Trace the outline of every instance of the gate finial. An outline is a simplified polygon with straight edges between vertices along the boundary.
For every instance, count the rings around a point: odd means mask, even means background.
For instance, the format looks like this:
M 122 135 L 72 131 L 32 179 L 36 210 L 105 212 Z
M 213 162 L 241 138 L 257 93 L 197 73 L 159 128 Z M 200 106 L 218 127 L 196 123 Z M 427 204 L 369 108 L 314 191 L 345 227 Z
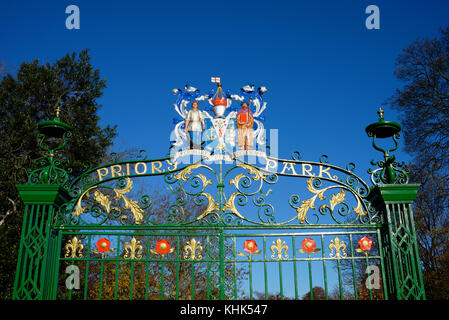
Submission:
M 372 159 L 371 164 L 379 166 L 379 168 L 373 171 L 369 168 L 368 173 L 371 174 L 371 179 L 374 184 L 382 183 L 385 184 L 403 184 L 408 182 L 408 174 L 409 170 L 405 166 L 405 162 L 399 163 L 396 161 L 395 156 L 390 154 L 392 152 L 398 149 L 398 140 L 400 136 L 401 127 L 399 123 L 392 121 L 385 121 L 384 116 L 383 118 L 384 111 L 380 106 L 377 112 L 379 116 L 379 121 L 371 124 L 366 127 L 366 132 L 368 136 L 373 138 L 372 145 L 375 149 L 383 153 L 384 157 L 383 161 L 374 162 Z M 394 146 L 390 149 L 386 149 L 379 147 L 376 143 L 376 138 L 393 138 Z

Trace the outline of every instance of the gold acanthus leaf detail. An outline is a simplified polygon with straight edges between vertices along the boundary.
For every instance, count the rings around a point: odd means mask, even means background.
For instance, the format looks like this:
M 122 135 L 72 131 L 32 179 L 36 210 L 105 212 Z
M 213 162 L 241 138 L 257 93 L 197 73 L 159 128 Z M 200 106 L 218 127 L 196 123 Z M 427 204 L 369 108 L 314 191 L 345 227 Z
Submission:
M 345 200 L 346 195 L 344 189 L 341 190 L 341 191 L 336 194 L 332 194 L 330 202 L 331 209 L 332 211 L 335 207 L 337 205 L 341 203 Z
M 365 216 L 366 214 L 366 213 L 363 209 L 361 201 L 358 199 L 357 198 L 358 204 L 358 206 L 357 207 L 353 207 L 354 212 L 360 216 Z
M 114 200 L 120 200 L 120 198 L 122 198 L 125 204 L 125 209 L 130 209 L 133 215 L 136 224 L 140 224 L 143 218 L 144 211 L 143 210 L 138 204 L 138 202 L 130 199 L 123 195 L 125 194 L 132 190 L 133 181 L 132 181 L 128 178 L 126 178 L 127 184 L 124 189 L 114 189 L 115 194 Z
M 204 190 L 207 186 L 208 185 L 212 185 L 212 181 L 206 178 L 207 177 L 200 173 L 195 176 L 196 177 L 197 177 L 202 180 L 203 186 L 202 191 L 204 191 Z
M 233 214 L 242 219 L 244 219 L 244 217 L 240 214 L 235 205 L 235 198 L 240 194 L 238 193 L 233 193 L 229 198 L 227 202 L 224 204 L 223 209 L 224 210 L 230 210 Z
M 247 170 L 249 173 L 255 175 L 251 178 L 255 181 L 257 181 L 261 179 L 265 179 L 266 177 L 267 176 L 260 171 L 258 169 L 246 164 L 240 164 L 236 166 Z M 236 176 L 236 177 L 237 178 L 239 175 Z M 241 176 L 239 179 L 240 180 Z
M 207 197 L 205 198 L 209 201 L 208 202 L 207 206 L 204 212 L 198 217 L 197 216 L 197 220 L 201 220 L 202 219 L 211 213 L 219 210 L 219 206 L 215 201 L 213 197 L 208 193 L 201 193 L 202 196 Z
M 95 200 L 105 207 L 107 213 L 111 212 L 110 211 L 111 202 L 108 196 L 103 194 L 99 190 L 95 190 L 94 193 Z
M 318 196 L 320 200 L 325 200 L 324 192 L 328 189 L 329 188 L 327 188 L 320 190 L 315 189 L 313 185 L 313 178 L 310 178 L 307 182 L 307 189 L 311 192 Z
M 89 196 L 89 191 L 95 188 L 97 188 L 97 186 L 93 186 L 93 187 L 88 188 L 79 198 L 76 203 L 76 208 L 74 212 L 72 212 L 72 215 L 77 216 L 79 216 L 84 213 L 84 209 L 81 204 L 82 202 L 82 200 L 85 195 Z
M 192 174 L 193 170 L 198 169 L 196 168 L 202 167 L 206 168 L 212 171 L 213 171 L 211 168 L 205 165 L 198 163 L 197 164 L 193 164 L 185 168 L 180 172 L 174 175 L 174 178 L 177 180 L 187 181 L 189 178 L 188 174 L 189 175 Z
M 297 219 L 301 222 L 299 223 L 304 223 L 307 219 L 307 213 L 309 210 L 310 209 L 315 209 L 314 202 L 316 198 L 316 196 L 313 197 L 307 200 L 303 200 L 302 203 L 302 205 L 300 207 L 296 208 L 297 214 L 298 212 Z
M 239 182 L 243 177 L 247 177 L 243 174 L 241 173 L 237 175 L 234 178 L 229 181 L 229 184 L 234 184 L 234 186 L 238 189 Z

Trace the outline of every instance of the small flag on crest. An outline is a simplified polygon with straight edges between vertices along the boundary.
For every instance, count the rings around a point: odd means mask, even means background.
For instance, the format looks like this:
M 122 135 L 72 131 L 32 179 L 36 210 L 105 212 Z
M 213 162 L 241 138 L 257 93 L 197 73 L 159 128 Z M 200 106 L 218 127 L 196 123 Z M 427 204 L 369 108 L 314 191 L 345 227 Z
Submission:
M 211 82 L 215 83 L 219 83 L 220 81 L 220 77 L 211 77 Z

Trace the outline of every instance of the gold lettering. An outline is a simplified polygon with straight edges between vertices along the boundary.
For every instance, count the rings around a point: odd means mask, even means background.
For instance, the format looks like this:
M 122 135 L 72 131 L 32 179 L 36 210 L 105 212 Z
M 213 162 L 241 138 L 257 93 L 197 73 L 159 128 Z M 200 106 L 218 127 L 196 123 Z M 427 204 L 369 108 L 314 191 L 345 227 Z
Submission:
M 130 170 L 129 163 L 126 163 L 127 170 L 127 174 L 129 177 L 130 173 Z
M 296 170 L 295 172 L 294 164 L 292 163 L 286 162 L 284 165 L 283 169 L 281 173 L 282 174 L 284 174 L 286 169 L 287 169 L 291 170 L 292 174 L 297 175 Z
M 158 172 L 163 172 L 166 170 L 160 170 L 161 166 L 162 168 L 162 163 L 159 161 L 155 161 L 157 162 L 153 162 L 151 163 L 152 169 L 152 173 L 154 174 L 155 169 Z M 158 166 L 155 165 L 158 164 Z
M 147 166 L 146 163 L 140 162 L 138 163 L 136 163 L 134 169 L 135 173 L 139 175 L 146 174 L 147 170 Z M 138 167 L 139 165 L 143 165 L 144 169 L 143 171 L 139 172 Z
M 302 166 L 302 175 L 306 175 L 306 172 L 308 176 L 313 176 L 315 175 L 311 172 L 313 168 L 312 165 L 305 163 L 303 163 Z M 306 165 L 309 168 L 307 169 L 306 170 Z
M 121 172 L 122 168 L 121 165 L 115 165 L 111 166 L 111 176 L 114 177 L 115 177 L 115 174 L 117 174 L 117 176 L 122 176 Z M 118 170 L 115 170 L 116 169 Z
M 99 181 L 102 181 L 102 178 L 108 175 L 108 168 L 101 168 L 97 170 L 98 175 L 99 179 Z M 103 174 L 101 174 L 102 169 L 103 170 L 106 172 Z
M 324 167 L 320 165 L 319 168 L 320 169 L 319 173 L 319 177 L 322 177 L 323 172 L 324 173 L 331 179 L 332 179 L 331 174 L 330 176 L 329 170 L 332 168 L 328 167 L 325 169 L 322 168 Z
M 177 166 L 177 161 L 173 161 L 175 162 L 173 163 L 168 160 L 166 160 L 167 163 L 172 166 L 172 168 L 168 168 L 169 171 L 176 170 Z

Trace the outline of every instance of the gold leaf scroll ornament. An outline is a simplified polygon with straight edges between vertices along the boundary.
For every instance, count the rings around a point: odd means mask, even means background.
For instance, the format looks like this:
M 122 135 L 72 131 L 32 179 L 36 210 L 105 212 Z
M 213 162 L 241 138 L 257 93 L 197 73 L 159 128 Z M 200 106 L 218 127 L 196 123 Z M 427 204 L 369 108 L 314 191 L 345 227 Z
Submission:
M 143 213 L 144 213 L 143 209 L 139 206 L 137 201 L 133 200 L 130 199 L 123 195 L 133 190 L 132 189 L 133 181 L 132 181 L 128 178 L 126 178 L 127 184 L 124 189 L 114 189 L 115 194 L 114 200 L 118 200 L 123 199 L 123 200 L 125 204 L 125 209 L 130 209 L 133 215 L 136 224 L 140 224 L 143 218 Z
M 118 200 L 123 199 L 125 204 L 124 209 L 130 209 L 132 213 L 135 220 L 136 224 L 140 224 L 143 218 L 144 211 L 139 206 L 137 201 L 131 200 L 124 195 L 132 190 L 133 182 L 127 176 L 126 180 L 127 184 L 123 189 L 114 189 L 115 195 L 114 200 Z M 97 190 L 95 190 L 94 194 L 95 200 L 105 207 L 107 213 L 109 213 L 111 209 L 111 202 L 108 196 L 104 194 Z M 84 213 L 84 209 L 81 204 L 82 200 L 85 195 L 89 196 L 89 192 L 98 186 L 93 186 L 88 189 L 81 195 L 76 204 L 76 208 L 72 215 L 78 216 Z M 119 208 L 114 207 L 115 210 Z
M 328 189 L 318 190 L 313 187 L 313 178 L 310 178 L 307 182 L 307 188 L 310 192 L 315 194 L 312 198 L 305 200 L 303 200 L 301 206 L 300 206 L 296 208 L 297 214 L 297 219 L 301 222 L 299 223 L 303 223 L 308 220 L 307 219 L 307 214 L 310 208 L 311 209 L 315 209 L 315 205 L 314 204 L 317 197 L 321 200 L 325 200 L 324 192 Z

